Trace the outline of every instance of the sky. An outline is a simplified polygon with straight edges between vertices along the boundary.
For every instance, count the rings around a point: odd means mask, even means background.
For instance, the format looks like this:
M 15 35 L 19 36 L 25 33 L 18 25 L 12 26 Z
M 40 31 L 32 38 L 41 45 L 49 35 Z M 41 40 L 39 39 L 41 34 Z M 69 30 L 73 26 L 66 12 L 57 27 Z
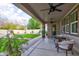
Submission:
M 0 4 L 0 18 L 5 19 L 0 21 L 4 21 L 6 24 L 6 22 L 10 22 L 16 24 L 18 24 L 26 26 L 28 22 L 28 20 L 32 17 L 30 16 L 26 13 L 24 12 L 20 9 L 15 6 L 16 5 L 5 3 L 7 4 Z

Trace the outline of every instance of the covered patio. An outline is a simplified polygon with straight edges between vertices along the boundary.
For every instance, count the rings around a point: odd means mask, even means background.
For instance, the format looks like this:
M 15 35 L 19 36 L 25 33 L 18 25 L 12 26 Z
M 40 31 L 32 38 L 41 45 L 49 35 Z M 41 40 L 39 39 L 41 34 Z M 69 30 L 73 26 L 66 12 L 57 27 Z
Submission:
M 64 35 L 65 35 L 67 39 L 71 39 L 69 40 L 73 39 L 75 42 L 74 48 L 73 46 L 74 51 L 78 53 L 79 51 L 79 38 L 78 40 L 79 36 L 79 25 L 78 27 L 79 23 L 79 4 L 71 3 L 65 3 L 62 5 L 56 8 L 63 10 L 60 12 L 56 11 L 52 11 L 49 15 L 49 8 L 50 8 L 48 4 L 49 3 L 27 3 L 29 4 L 25 3 L 18 3 L 14 4 L 14 5 L 21 9 L 25 12 L 29 14 L 31 16 L 36 18 L 42 22 L 42 37 L 46 37 L 45 36 L 45 24 L 47 24 L 47 30 L 48 28 L 47 33 L 47 38 L 44 39 L 44 41 L 41 37 L 40 41 L 41 40 L 39 44 L 36 45 L 38 46 L 32 47 L 29 49 L 34 48 L 29 54 L 26 53 L 22 55 L 37 56 L 35 55 L 40 56 L 63 56 L 61 55 L 65 56 L 65 53 L 62 51 L 61 50 L 58 54 L 56 50 L 56 49 L 54 45 L 55 45 L 54 42 L 54 38 L 51 38 L 55 36 L 53 34 L 55 30 L 55 34 L 57 35 L 61 35 L 59 34 Z M 56 6 L 54 5 L 58 5 L 58 3 L 54 3 L 53 5 Z M 71 21 L 74 20 L 74 22 Z M 70 55 L 72 54 L 67 54 Z M 75 53 L 74 55 L 76 55 Z M 74 25 L 75 24 L 77 25 Z
M 58 54 L 56 47 L 55 49 L 55 45 L 52 37 L 52 39 L 45 38 L 45 39 L 44 41 L 41 37 L 38 42 L 37 42 L 33 45 L 21 55 L 24 56 L 66 56 L 65 53 L 65 51 L 64 50 L 60 50 Z M 74 51 L 74 54 L 72 55 L 71 52 L 68 52 L 68 56 L 74 56 L 78 56 L 79 54 Z

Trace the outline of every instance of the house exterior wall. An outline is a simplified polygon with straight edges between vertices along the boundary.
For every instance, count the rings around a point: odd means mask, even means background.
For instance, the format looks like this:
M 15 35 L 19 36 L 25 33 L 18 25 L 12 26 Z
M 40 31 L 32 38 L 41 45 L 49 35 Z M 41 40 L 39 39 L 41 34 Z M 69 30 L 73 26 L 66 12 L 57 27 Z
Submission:
M 79 54 L 79 6 L 78 6 L 72 11 L 70 12 L 72 13 L 70 13 L 65 17 L 64 18 L 64 19 L 59 20 L 56 22 L 57 26 L 57 31 L 56 29 L 57 33 L 57 34 L 61 34 L 66 35 L 69 39 L 73 39 L 75 41 L 74 50 L 78 52 Z M 73 34 L 71 32 L 71 20 L 74 18 L 70 17 L 70 15 L 75 12 L 76 10 L 77 14 L 76 18 L 78 22 L 77 21 L 77 26 L 78 27 L 72 29 L 76 29 L 77 28 L 77 33 Z M 66 29 L 70 32 L 66 32 L 65 24 L 66 22 L 67 20 L 68 22 L 69 26 L 70 27 Z M 66 20 L 65 22 L 65 18 Z M 73 17 L 74 17 L 74 16 L 73 15 Z M 63 30 L 63 28 L 64 28 L 64 29 Z

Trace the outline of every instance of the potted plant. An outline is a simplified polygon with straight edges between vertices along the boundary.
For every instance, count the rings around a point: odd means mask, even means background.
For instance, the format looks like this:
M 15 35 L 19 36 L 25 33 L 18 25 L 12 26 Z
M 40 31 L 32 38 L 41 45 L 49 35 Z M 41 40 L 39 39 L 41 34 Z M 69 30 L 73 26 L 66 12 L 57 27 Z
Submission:
M 0 46 L 0 52 L 5 52 L 6 50 L 7 54 L 7 55 L 16 56 L 20 56 L 21 55 L 21 51 L 20 48 L 21 44 L 27 43 L 29 41 L 27 40 L 23 40 L 23 37 L 22 40 L 19 40 L 17 36 L 11 31 L 8 35 L 7 33 L 7 36 L 0 39 L 3 41 L 0 41 L 0 44 L 3 44 L 1 45 Z

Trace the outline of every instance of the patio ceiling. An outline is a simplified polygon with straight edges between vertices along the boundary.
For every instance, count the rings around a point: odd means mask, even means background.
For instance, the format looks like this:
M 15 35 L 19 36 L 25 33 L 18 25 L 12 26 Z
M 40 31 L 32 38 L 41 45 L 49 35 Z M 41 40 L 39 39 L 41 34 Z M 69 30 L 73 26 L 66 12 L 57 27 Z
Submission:
M 47 23 L 48 22 L 50 21 L 48 20 L 53 21 L 58 20 L 64 17 L 66 14 L 67 13 L 72 9 L 75 4 L 73 3 L 64 3 L 64 5 L 57 7 L 57 9 L 61 9 L 63 11 L 61 12 L 56 11 L 52 12 L 49 16 L 48 11 L 50 10 L 42 11 L 41 10 L 49 8 L 49 7 L 48 3 L 27 3 L 29 4 L 25 3 L 24 3 L 20 4 L 20 5 L 21 5 L 30 12 L 27 12 L 29 15 L 37 17 L 37 18 L 43 22 Z M 57 5 L 59 3 L 55 3 L 52 5 Z M 19 5 L 19 4 L 15 4 L 15 5 Z M 22 7 L 21 9 L 23 9 Z M 25 10 L 24 9 L 24 11 L 25 11 Z

